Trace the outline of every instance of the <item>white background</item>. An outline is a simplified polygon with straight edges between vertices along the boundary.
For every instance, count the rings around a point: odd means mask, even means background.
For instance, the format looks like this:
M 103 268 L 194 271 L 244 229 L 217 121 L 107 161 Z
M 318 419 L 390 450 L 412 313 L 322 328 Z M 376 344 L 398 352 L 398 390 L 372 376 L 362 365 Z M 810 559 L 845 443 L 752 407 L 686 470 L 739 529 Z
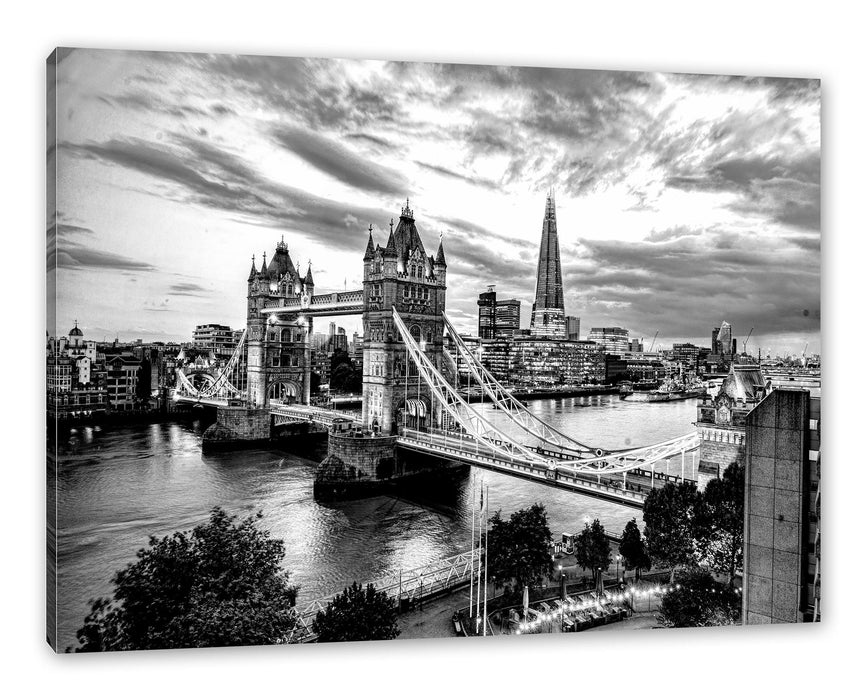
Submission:
M 115 2 L 7 3 L 3 9 L 2 151 L 3 318 L 2 421 L 5 459 L 0 461 L 3 546 L 0 556 L 3 687 L 7 697 L 105 698 L 306 696 L 385 697 L 752 697 L 762 691 L 775 698 L 860 693 L 864 622 L 862 522 L 864 486 L 861 441 L 863 318 L 861 303 L 864 178 L 863 23 L 852 3 L 756 2 L 615 2 L 590 8 L 577 1 L 475 5 L 466 1 L 421 3 L 321 2 L 302 8 L 291 2 L 265 3 Z M 825 382 L 823 416 L 824 560 L 824 623 L 816 626 L 500 639 L 486 642 L 450 639 L 349 645 L 76 656 L 55 656 L 44 642 L 44 174 L 44 61 L 55 45 L 541 65 L 588 68 L 686 71 L 822 78 L 823 102 L 823 317 Z

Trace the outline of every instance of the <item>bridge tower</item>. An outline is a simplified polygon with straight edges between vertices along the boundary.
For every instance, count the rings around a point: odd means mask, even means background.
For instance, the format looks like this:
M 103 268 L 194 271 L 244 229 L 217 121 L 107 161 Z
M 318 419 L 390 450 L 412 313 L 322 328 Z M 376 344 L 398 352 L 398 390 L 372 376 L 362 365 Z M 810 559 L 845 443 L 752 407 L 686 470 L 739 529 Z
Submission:
M 310 350 L 309 339 L 313 320 L 302 313 L 291 315 L 267 315 L 267 308 L 283 306 L 292 301 L 299 302 L 301 307 L 307 307 L 315 289 L 310 266 L 303 277 L 293 264 L 285 242 L 281 239 L 269 264 L 264 253 L 261 268 L 257 270 L 254 257 L 248 278 L 247 333 L 247 382 L 249 403 L 256 408 L 266 408 L 272 400 L 309 403 L 310 391 Z
M 371 227 L 364 259 L 363 294 L 363 388 L 362 421 L 365 428 L 391 434 L 400 426 L 421 427 L 439 424 L 429 388 L 419 378 L 418 370 L 410 359 L 392 319 L 392 306 L 397 309 L 410 331 L 437 368 L 441 370 L 443 345 L 443 313 L 445 309 L 446 279 L 446 262 L 441 238 L 435 258 L 427 255 L 408 200 L 395 227 L 392 218 L 387 246 L 374 245 Z

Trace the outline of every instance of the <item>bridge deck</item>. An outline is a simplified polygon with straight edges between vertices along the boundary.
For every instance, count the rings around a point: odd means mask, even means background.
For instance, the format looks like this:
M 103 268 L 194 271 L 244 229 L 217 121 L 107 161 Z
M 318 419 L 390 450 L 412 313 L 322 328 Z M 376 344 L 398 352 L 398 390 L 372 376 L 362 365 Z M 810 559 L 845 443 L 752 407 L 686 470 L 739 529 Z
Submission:
M 405 430 L 396 443 L 405 448 L 460 461 L 542 483 L 546 485 L 583 493 L 641 510 L 647 494 L 625 489 L 598 480 L 593 481 L 588 477 L 579 476 L 560 469 L 548 469 L 523 461 L 518 458 L 506 459 L 494 453 L 471 437 L 460 438 L 442 434 L 432 434 L 415 431 Z

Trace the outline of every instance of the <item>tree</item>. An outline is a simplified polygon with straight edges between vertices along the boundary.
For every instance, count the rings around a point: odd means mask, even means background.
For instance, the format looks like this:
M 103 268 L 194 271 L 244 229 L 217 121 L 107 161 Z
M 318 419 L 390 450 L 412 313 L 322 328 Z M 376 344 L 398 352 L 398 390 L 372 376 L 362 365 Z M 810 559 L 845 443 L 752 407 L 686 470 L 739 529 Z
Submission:
M 745 469 L 733 462 L 725 471 L 722 477 L 711 480 L 699 497 L 695 510 L 695 535 L 698 554 L 714 572 L 727 575 L 729 584 L 733 579 L 736 572 L 743 564 Z
M 341 392 L 360 392 L 362 383 L 362 373 L 358 370 L 346 351 L 341 349 L 336 349 L 331 355 L 331 371 L 330 388 L 332 392 L 336 391 Z
M 676 568 L 695 564 L 694 511 L 698 498 L 698 494 L 695 484 L 682 482 L 677 484 L 668 483 L 662 488 L 653 489 L 649 494 L 644 504 L 643 517 L 645 525 L 644 532 L 647 554 L 656 565 L 671 568 L 671 581 L 673 581 Z
M 294 605 L 298 588 L 289 584 L 288 575 L 281 567 L 284 551 L 284 544 L 256 526 L 261 513 L 239 522 L 220 508 L 214 508 L 206 524 L 159 539 L 151 536 L 148 547 L 138 551 L 137 560 L 114 574 L 114 599 L 101 598 L 91 602 L 91 609 L 77 635 L 80 646 L 75 651 L 98 651 L 271 644 L 284 642 L 295 625 Z
M 552 575 L 553 565 L 549 550 L 551 545 L 552 534 L 549 528 L 546 511 L 543 505 L 535 504 L 530 507 L 512 513 L 508 520 L 502 519 L 500 509 L 489 519 L 490 527 L 488 533 L 489 573 L 501 582 L 515 581 L 516 590 L 522 590 L 524 586 L 536 587 L 541 585 L 544 578 Z
M 622 533 L 619 547 L 619 551 L 623 559 L 624 570 L 633 569 L 638 580 L 642 570 L 651 568 L 652 563 L 646 551 L 646 547 L 635 518 L 632 518 L 626 525 Z
M 675 579 L 677 585 L 662 597 L 658 613 L 659 623 L 666 627 L 701 627 L 731 625 L 739 623 L 741 616 L 741 594 L 731 586 L 719 583 L 705 569 L 692 569 L 681 572 Z
M 313 624 L 313 629 L 318 635 L 318 642 L 382 640 L 396 638 L 400 633 L 397 623 L 397 608 L 393 599 L 384 592 L 376 591 L 372 584 L 368 584 L 366 588 L 362 588 L 356 581 L 327 604 L 326 610 L 318 612 Z
M 594 519 L 593 524 L 585 523 L 583 531 L 575 539 L 574 549 L 577 564 L 584 568 L 592 571 L 594 583 L 600 586 L 600 573 L 608 569 L 611 562 L 610 544 L 603 527 L 598 519 Z

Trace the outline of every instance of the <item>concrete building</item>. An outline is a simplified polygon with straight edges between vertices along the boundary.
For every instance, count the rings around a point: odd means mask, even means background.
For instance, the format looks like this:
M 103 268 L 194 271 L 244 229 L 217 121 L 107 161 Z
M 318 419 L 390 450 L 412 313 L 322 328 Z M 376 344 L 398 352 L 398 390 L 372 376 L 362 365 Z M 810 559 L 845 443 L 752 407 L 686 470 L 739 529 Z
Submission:
M 820 389 L 774 388 L 746 418 L 743 610 L 743 624 L 791 623 L 820 620 L 821 574 L 820 430 L 821 404 Z
M 193 344 L 195 348 L 205 352 L 211 352 L 216 358 L 227 358 L 231 356 L 238 341 L 230 327 L 219 324 L 211 323 L 196 326 L 193 333 Z
M 536 294 L 531 316 L 530 331 L 533 336 L 566 339 L 566 332 L 563 288 L 554 197 L 552 192 L 547 196 L 538 261 Z
M 124 354 L 106 358 L 107 383 L 106 385 L 108 405 L 112 411 L 128 411 L 133 410 L 137 407 L 136 392 L 138 371 L 141 365 L 140 361 L 132 355 Z

